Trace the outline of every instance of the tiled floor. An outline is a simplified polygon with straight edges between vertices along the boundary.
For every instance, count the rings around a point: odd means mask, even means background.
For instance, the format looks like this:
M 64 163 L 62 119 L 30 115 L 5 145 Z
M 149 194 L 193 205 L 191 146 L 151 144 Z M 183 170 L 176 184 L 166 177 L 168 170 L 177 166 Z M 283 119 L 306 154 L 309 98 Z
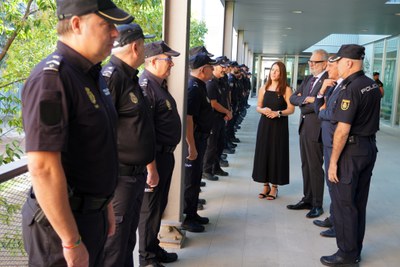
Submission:
M 242 141 L 238 146 L 236 154 L 229 156 L 230 167 L 224 169 L 231 174 L 227 177 L 220 177 L 219 181 L 208 181 L 201 194 L 207 201 L 206 208 L 198 213 L 211 219 L 204 233 L 187 233 L 183 249 L 175 250 L 179 255 L 179 261 L 165 266 L 188 267 L 216 267 L 279 266 L 298 267 L 321 266 L 319 260 L 320 256 L 333 254 L 337 249 L 335 239 L 321 238 L 319 234 L 322 229 L 313 225 L 312 220 L 305 217 L 306 211 L 293 211 L 286 208 L 286 204 L 295 203 L 302 197 L 302 184 L 297 129 L 299 116 L 298 111 L 290 117 L 290 156 L 291 180 L 290 184 L 279 188 L 279 196 L 275 201 L 261 200 L 256 197 L 263 186 L 252 181 L 251 174 L 256 132 L 259 116 L 255 111 L 255 99 L 251 99 L 252 105 L 237 135 Z M 367 212 L 367 227 L 361 263 L 361 267 L 400 266 L 400 213 L 398 195 L 400 188 L 400 138 L 380 131 L 378 137 L 379 154 L 373 176 Z M 329 211 L 329 195 L 325 192 L 324 210 Z M 137 261 L 137 252 L 135 251 L 135 261 Z M 326 213 L 320 217 L 325 218 Z

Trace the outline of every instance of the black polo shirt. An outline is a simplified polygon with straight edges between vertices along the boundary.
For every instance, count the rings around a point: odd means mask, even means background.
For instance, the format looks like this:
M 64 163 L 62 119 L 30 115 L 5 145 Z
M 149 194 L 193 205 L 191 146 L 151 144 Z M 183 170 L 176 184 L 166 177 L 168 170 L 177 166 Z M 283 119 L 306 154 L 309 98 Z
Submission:
M 223 80 L 214 77 L 206 83 L 207 93 L 208 98 L 211 100 L 215 100 L 224 107 L 227 108 L 227 99 L 225 93 L 224 83 Z M 224 117 L 226 113 L 221 113 L 215 110 L 214 111 L 215 114 Z
M 379 129 L 380 103 L 381 95 L 378 86 L 375 81 L 365 76 L 362 70 L 351 75 L 342 82 L 342 87 L 338 97 L 336 109 L 333 115 L 333 120 L 346 123 L 351 124 L 350 135 L 365 136 L 370 136 L 375 134 Z
M 103 67 L 102 73 L 106 80 L 110 90 L 114 104 L 118 114 L 118 148 L 119 162 L 125 165 L 146 165 L 154 160 L 155 152 L 155 138 L 154 125 L 151 117 L 150 108 L 144 97 L 141 89 L 138 83 L 137 70 L 131 67 L 120 59 L 112 55 L 109 63 Z
M 206 85 L 204 82 L 197 78 L 190 76 L 189 81 L 187 103 L 187 115 L 193 116 L 194 126 L 194 131 L 197 132 L 209 134 L 211 130 L 213 124 L 214 118 L 213 110 L 211 106 L 210 101 L 207 96 Z
M 180 117 L 178 113 L 176 103 L 171 94 L 170 94 L 166 85 L 166 80 L 157 77 L 145 69 L 139 79 L 139 83 L 143 90 L 151 106 L 153 115 L 154 124 L 156 135 L 156 143 L 160 145 L 175 146 L 181 141 L 181 131 L 182 129 Z
M 110 93 L 104 80 L 100 74 L 100 64 L 95 65 L 71 48 L 59 41 L 57 45 L 57 50 L 35 67 L 25 84 L 22 93 L 22 111 L 26 140 L 26 151 L 44 151 L 61 152 L 62 165 L 69 185 L 77 192 L 99 197 L 109 196 L 113 193 L 116 186 L 118 167 L 116 141 L 116 113 L 112 103 Z

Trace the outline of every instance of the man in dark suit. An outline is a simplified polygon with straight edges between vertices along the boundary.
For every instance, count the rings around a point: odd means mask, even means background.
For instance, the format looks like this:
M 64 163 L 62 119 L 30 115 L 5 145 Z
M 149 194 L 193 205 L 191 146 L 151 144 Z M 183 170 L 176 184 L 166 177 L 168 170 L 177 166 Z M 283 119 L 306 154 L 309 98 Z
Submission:
M 308 218 L 312 218 L 319 217 L 323 212 L 322 204 L 323 200 L 324 182 L 324 172 L 322 168 L 323 160 L 323 152 L 321 138 L 320 120 L 314 110 L 314 104 L 315 98 L 322 85 L 323 81 L 329 76 L 325 69 L 327 65 L 328 55 L 326 50 L 314 50 L 308 62 L 310 69 L 311 75 L 305 78 L 303 82 L 290 98 L 290 102 L 294 105 L 299 107 L 301 111 L 299 128 L 300 142 L 300 149 L 302 165 L 303 185 L 303 189 L 304 197 L 296 204 L 287 206 L 288 209 L 300 210 L 301 209 L 310 209 L 306 216 Z

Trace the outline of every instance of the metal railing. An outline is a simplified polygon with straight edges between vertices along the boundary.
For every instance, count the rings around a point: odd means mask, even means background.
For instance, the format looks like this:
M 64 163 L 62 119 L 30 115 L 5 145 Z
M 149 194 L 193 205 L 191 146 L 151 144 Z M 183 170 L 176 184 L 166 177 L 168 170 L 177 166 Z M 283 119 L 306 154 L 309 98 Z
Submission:
M 21 159 L 21 160 L 8 164 L 0 166 L 0 267 L 6 266 L 9 267 L 19 267 L 28 266 L 27 254 L 25 252 L 22 238 L 21 213 L 22 206 L 26 199 L 27 193 L 31 185 L 31 184 L 27 170 L 27 163 L 26 158 Z

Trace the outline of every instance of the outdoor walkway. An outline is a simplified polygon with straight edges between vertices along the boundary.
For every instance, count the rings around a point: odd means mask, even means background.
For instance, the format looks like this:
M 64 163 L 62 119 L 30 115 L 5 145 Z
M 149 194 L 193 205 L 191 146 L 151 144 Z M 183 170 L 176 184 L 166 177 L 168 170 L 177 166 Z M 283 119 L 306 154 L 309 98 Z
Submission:
M 204 210 L 199 212 L 200 215 L 209 217 L 210 221 L 204 233 L 187 233 L 183 248 L 178 250 L 167 249 L 178 253 L 180 260 L 165 266 L 184 267 L 223 267 L 228 266 L 237 267 L 294 266 L 299 267 L 322 266 L 319 260 L 322 255 L 330 255 L 337 250 L 335 239 L 320 237 L 319 232 L 324 229 L 313 225 L 312 220 L 305 217 L 306 211 L 293 211 L 286 208 L 287 204 L 296 203 L 302 196 L 302 183 L 297 129 L 299 116 L 297 109 L 290 119 L 290 165 L 291 181 L 289 185 L 279 188 L 279 197 L 273 201 L 257 199 L 263 185 L 252 181 L 251 175 L 256 133 L 259 117 L 255 110 L 256 99 L 252 98 L 247 115 L 237 136 L 241 140 L 234 155 L 229 155 L 230 167 L 225 169 L 230 175 L 214 182 L 208 181 L 200 196 L 208 201 Z M 367 227 L 360 267 L 400 266 L 400 212 L 398 195 L 400 190 L 400 136 L 393 136 L 383 132 L 378 133 L 378 157 L 372 181 L 367 211 Z M 324 214 L 319 218 L 324 219 L 328 212 L 330 203 L 328 193 L 325 189 Z M 135 250 L 136 267 L 138 257 Z

